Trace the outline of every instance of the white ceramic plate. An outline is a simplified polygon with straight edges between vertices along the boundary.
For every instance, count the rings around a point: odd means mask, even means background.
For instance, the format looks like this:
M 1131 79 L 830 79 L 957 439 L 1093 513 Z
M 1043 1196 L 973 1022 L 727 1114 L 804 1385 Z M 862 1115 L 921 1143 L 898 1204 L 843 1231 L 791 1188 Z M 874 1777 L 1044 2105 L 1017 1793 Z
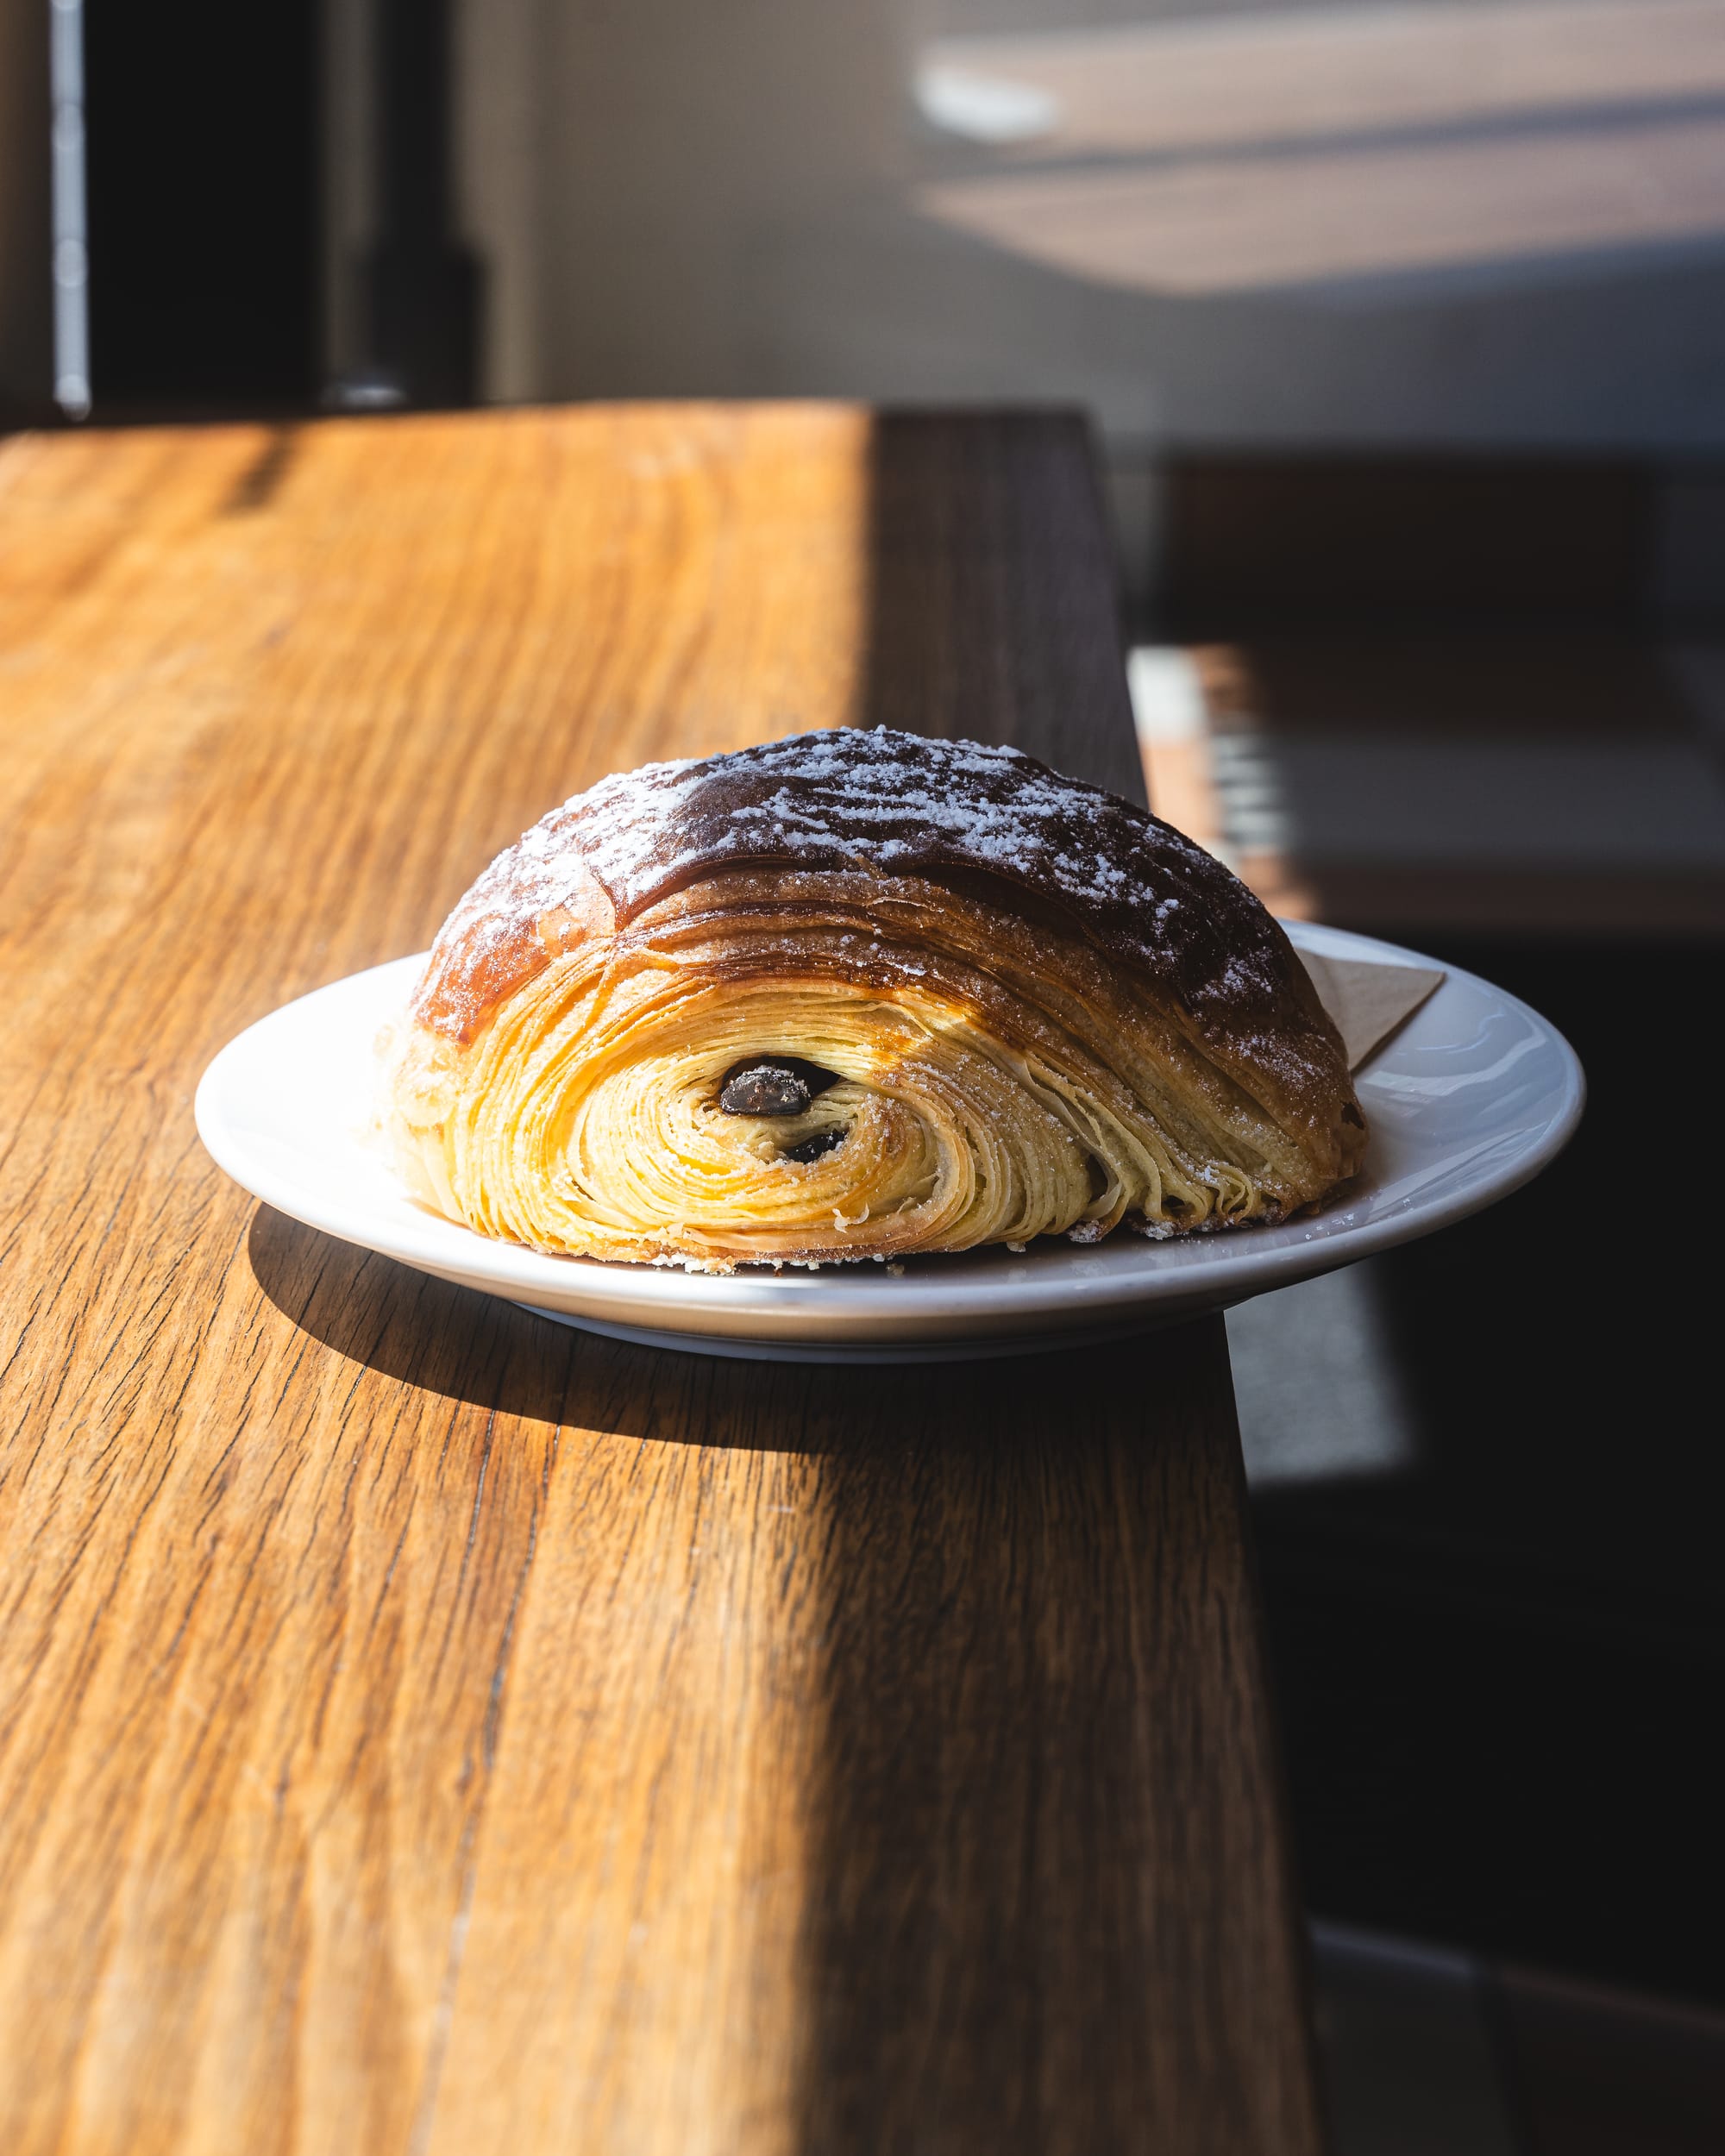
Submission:
M 910 1261 L 897 1276 L 875 1263 L 712 1275 L 543 1255 L 485 1238 L 433 1213 L 410 1197 L 366 1136 L 375 1088 L 374 1037 L 402 1006 L 423 962 L 416 956 L 353 975 L 277 1010 L 228 1045 L 206 1070 L 195 1102 L 198 1131 L 218 1164 L 260 1200 L 309 1225 L 453 1282 L 522 1303 L 561 1321 L 656 1345 L 724 1355 L 820 1361 L 942 1359 L 1015 1353 L 1142 1332 L 1313 1276 L 1454 1223 L 1526 1182 L 1557 1154 L 1578 1125 L 1585 1092 L 1578 1062 L 1561 1036 L 1524 1003 L 1473 975 L 1451 969 L 1440 988 L 1356 1077 L 1372 1134 L 1365 1173 L 1326 1212 L 1289 1224 L 1154 1243 L 1122 1230 L 1095 1247 L 1048 1239 L 1019 1256 L 1000 1250 Z M 1336 930 L 1289 924 L 1295 945 L 1330 956 L 1432 965 L 1417 954 Z

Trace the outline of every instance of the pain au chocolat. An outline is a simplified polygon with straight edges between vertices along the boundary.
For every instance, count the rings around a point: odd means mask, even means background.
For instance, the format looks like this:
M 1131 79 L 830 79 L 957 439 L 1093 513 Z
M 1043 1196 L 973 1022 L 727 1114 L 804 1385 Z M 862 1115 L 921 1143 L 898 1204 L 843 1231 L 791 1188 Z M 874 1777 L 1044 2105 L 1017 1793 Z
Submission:
M 548 816 L 485 871 L 443 925 L 390 1057 L 387 1108 L 402 1167 L 427 1202 L 478 1231 L 546 1251 L 706 1268 L 900 1257 L 1060 1235 L 1095 1242 L 1124 1223 L 1157 1237 L 1278 1219 L 1318 1200 L 1358 1167 L 1366 1137 L 1340 1041 L 1283 931 L 1219 862 L 1144 811 L 1007 748 L 845 729 L 608 778 Z

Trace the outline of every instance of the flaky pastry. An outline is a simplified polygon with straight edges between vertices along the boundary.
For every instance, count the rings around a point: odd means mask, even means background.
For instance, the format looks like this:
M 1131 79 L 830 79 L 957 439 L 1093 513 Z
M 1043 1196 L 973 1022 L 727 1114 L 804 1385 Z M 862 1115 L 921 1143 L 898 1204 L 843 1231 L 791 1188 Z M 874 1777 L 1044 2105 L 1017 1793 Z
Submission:
M 401 1167 L 424 1200 L 480 1232 L 549 1251 L 727 1270 L 740 1263 L 891 1258 L 1063 1234 L 1095 1242 L 1124 1222 L 1155 1237 L 1278 1219 L 1320 1200 L 1359 1165 L 1366 1135 L 1339 1039 L 1282 929 L 1226 867 L 1125 799 L 1064 778 L 1015 749 L 848 729 L 608 778 L 547 817 L 482 874 L 442 930 L 389 1060 L 386 1112 Z

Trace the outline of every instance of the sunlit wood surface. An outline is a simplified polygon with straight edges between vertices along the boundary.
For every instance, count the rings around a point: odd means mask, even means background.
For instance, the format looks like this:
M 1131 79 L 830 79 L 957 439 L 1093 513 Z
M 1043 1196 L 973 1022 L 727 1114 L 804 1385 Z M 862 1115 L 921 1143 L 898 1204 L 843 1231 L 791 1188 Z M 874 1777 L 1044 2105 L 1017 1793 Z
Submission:
M 853 409 L 592 411 L 24 438 L 0 447 L 0 2147 L 10 2156 L 1301 2156 L 1316 2145 L 1296 1947 L 1220 1325 L 997 1366 L 843 1373 L 647 1353 L 573 1333 L 327 1240 L 257 1207 L 204 1158 L 190 1116 L 196 1077 L 226 1037 L 291 994 L 423 943 L 480 863 L 549 804 L 609 768 L 867 718 L 1013 737 L 1082 772 L 1132 783 L 1104 551 L 1080 429 L 1061 420 L 875 422 Z

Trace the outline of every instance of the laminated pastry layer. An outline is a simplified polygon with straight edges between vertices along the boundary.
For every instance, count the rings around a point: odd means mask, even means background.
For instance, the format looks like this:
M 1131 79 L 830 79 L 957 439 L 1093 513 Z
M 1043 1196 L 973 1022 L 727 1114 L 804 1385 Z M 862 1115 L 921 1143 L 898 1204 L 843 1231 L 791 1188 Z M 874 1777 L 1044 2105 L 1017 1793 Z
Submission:
M 462 1025 L 418 1022 L 401 1038 L 391 1078 L 392 1118 L 400 1160 L 424 1198 L 482 1232 L 548 1250 L 726 1269 L 741 1263 L 819 1262 L 1027 1242 L 1038 1234 L 1096 1239 L 1126 1219 L 1155 1235 L 1276 1218 L 1321 1196 L 1357 1161 L 1364 1132 L 1344 1070 L 1325 1095 L 1300 1067 L 1301 1044 L 1270 1057 L 1220 1052 L 1185 1007 L 1146 993 L 1142 975 L 1063 920 L 1042 911 L 1002 908 L 944 881 L 853 867 L 822 872 L 750 866 L 686 882 L 641 906 L 631 919 L 596 878 L 564 880 L 554 901 L 533 915 L 534 950 Z M 825 1074 L 793 1114 L 733 1114 L 723 1106 L 727 1075 L 761 1058 L 788 1060 Z M 435 955 L 419 1005 L 434 1018 L 452 969 Z
M 1139 999 L 1204 1046 L 1221 1066 L 1255 1067 L 1281 1114 L 1310 1119 L 1333 1112 L 1337 1089 L 1350 1090 L 1339 1043 L 1283 932 L 1252 893 L 1213 856 L 1133 804 L 1057 774 L 1014 749 L 880 730 L 827 730 L 694 761 L 656 764 L 605 780 L 543 819 L 480 877 L 444 926 L 414 1006 L 419 1023 L 460 1043 L 471 1042 L 493 1010 L 561 951 L 629 926 L 671 895 L 724 871 L 858 871 L 869 876 L 884 904 L 896 885 L 934 883 L 1081 943 L 1113 962 Z

